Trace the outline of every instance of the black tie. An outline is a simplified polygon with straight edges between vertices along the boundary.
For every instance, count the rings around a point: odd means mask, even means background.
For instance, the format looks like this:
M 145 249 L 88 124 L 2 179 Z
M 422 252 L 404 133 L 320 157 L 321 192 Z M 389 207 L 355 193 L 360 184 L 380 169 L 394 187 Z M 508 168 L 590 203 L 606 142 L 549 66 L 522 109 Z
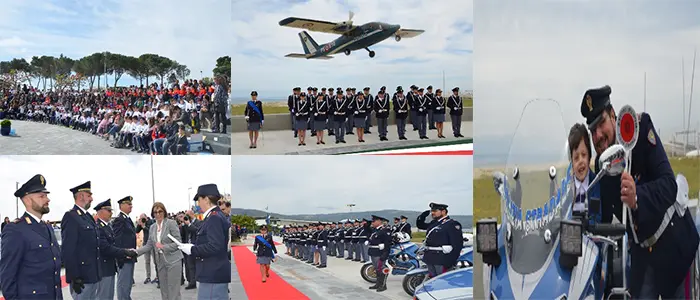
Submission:
M 576 203 L 585 203 L 585 194 L 581 194 L 577 195 L 576 199 Z

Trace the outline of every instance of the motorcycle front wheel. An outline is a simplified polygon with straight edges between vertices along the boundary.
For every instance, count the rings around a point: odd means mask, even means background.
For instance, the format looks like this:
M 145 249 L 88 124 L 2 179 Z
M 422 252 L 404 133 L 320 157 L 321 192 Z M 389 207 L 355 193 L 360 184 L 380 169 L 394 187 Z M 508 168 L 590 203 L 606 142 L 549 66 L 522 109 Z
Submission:
M 422 284 L 425 279 L 427 274 L 423 273 L 421 274 L 412 274 L 404 276 L 402 284 L 402 286 L 405 292 L 410 296 L 414 296 L 416 288 L 421 284 Z
M 361 275 L 361 277 L 365 280 L 370 283 L 376 283 L 377 281 L 377 276 L 376 271 L 374 267 L 371 263 L 367 263 L 362 266 L 362 267 L 360 271 Z

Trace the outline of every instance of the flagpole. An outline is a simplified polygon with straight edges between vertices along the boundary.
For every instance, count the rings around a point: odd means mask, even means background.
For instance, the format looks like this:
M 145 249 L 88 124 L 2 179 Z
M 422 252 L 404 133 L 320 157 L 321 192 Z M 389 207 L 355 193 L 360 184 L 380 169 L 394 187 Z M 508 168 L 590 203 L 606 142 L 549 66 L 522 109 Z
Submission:
M 152 191 L 152 202 L 153 204 L 156 202 L 155 199 L 155 195 L 154 178 L 154 172 L 153 159 L 153 155 L 150 156 L 151 169 L 151 173 Z
M 16 218 L 19 218 L 19 212 L 18 214 L 19 209 L 18 206 L 19 206 L 18 204 L 20 199 L 18 198 L 20 197 L 16 197 Z M 16 182 L 16 190 L 19 190 L 19 182 Z

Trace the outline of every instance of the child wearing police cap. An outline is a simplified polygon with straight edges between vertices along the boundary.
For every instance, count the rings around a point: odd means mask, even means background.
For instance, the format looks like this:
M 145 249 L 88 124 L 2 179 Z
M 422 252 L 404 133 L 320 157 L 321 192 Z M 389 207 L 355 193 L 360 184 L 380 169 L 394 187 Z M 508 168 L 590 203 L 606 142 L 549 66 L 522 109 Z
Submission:
M 252 149 L 257 148 L 257 143 L 259 132 L 263 126 L 264 122 L 264 118 L 263 105 L 261 101 L 257 99 L 258 94 L 257 91 L 251 91 L 251 100 L 247 102 L 244 113 L 245 119 L 247 123 L 247 131 L 248 129 L 250 143 L 249 148 Z

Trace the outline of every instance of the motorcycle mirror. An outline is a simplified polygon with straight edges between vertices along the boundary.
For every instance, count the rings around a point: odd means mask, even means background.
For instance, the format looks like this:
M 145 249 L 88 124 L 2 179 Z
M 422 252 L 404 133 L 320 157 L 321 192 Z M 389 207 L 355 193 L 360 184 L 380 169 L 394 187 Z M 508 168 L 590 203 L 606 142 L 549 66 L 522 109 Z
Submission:
M 601 168 L 600 169 L 605 172 L 604 175 L 607 176 L 616 176 L 621 174 L 624 170 L 626 166 L 626 151 L 623 145 L 616 144 L 611 146 L 603 152 L 600 156 L 599 163 Z
M 513 171 L 513 179 L 517 181 L 518 179 L 519 181 L 519 168 L 516 166 Z
M 556 168 L 554 166 L 550 166 L 549 171 L 549 177 L 551 181 L 552 179 L 552 181 L 556 179 Z
M 506 179 L 505 175 L 501 172 L 494 172 L 492 176 L 494 187 L 499 195 L 502 194 L 504 184 Z

